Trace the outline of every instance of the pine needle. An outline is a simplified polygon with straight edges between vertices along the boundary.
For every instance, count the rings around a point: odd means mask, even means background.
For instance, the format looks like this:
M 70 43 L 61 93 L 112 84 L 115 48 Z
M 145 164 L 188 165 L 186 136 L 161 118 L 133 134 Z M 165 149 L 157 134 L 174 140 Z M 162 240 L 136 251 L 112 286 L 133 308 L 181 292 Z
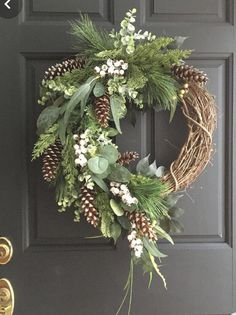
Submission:
M 95 26 L 87 15 L 81 15 L 79 21 L 72 22 L 71 25 L 72 28 L 71 33 L 77 40 L 77 44 L 75 47 L 77 50 L 79 55 L 83 55 L 87 57 L 94 56 L 95 54 L 105 50 L 113 49 L 113 41 L 106 30 L 99 29 Z

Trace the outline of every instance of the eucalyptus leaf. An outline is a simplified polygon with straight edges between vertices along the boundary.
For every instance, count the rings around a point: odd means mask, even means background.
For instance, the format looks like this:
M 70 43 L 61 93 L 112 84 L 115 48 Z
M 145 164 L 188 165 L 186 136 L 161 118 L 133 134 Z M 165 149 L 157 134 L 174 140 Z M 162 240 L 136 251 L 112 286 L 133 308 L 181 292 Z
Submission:
M 145 236 L 143 239 L 143 243 L 148 252 L 150 252 L 154 257 L 163 258 L 168 256 L 164 254 L 159 251 L 159 250 L 153 242 L 148 240 Z
M 99 176 L 92 175 L 92 179 L 103 191 L 108 192 L 109 192 L 109 190 L 106 184 L 103 179 L 98 177 Z
M 111 237 L 113 238 L 115 243 L 116 243 L 121 234 L 121 226 L 117 223 L 116 222 L 112 224 L 110 228 Z
M 179 222 L 179 221 L 172 219 L 170 222 L 170 233 L 178 234 L 183 232 L 184 231 L 184 227 L 183 227 L 182 223 Z
M 84 108 L 86 104 L 88 98 L 95 83 L 96 83 L 95 78 L 96 77 L 90 77 L 84 84 L 80 86 L 76 92 L 74 93 L 69 102 L 66 108 L 64 119 L 65 124 L 67 125 L 68 122 L 71 114 L 78 104 L 81 103 L 81 114 L 83 114 Z
M 109 180 L 114 181 L 120 182 L 123 183 L 129 182 L 131 177 L 131 172 L 130 174 L 129 170 L 124 167 L 120 165 L 113 165 L 115 166 L 111 166 L 111 172 L 108 177 Z
M 104 179 L 108 177 L 108 176 L 111 172 L 111 169 L 109 165 L 107 169 L 106 170 L 106 171 L 101 174 L 97 174 L 97 177 L 101 178 L 99 179 Z
M 109 128 L 107 131 L 107 133 L 109 137 L 113 137 L 119 134 L 118 130 L 114 128 Z
M 64 96 L 62 95 L 56 99 L 52 106 L 57 107 L 61 106 L 64 102 L 65 100 Z
M 183 195 L 179 194 L 173 194 L 175 193 L 171 194 L 167 197 L 167 203 L 169 207 L 170 208 L 171 208 L 176 205 L 176 204 L 181 197 L 183 197 Z
M 155 173 L 156 177 L 160 178 L 164 176 L 165 168 L 164 166 L 159 166 L 156 171 Z
M 126 216 L 122 215 L 124 216 L 118 216 L 117 219 L 120 224 L 121 225 L 123 229 L 128 230 L 130 230 L 131 226 L 131 224 L 129 220 Z
M 189 38 L 187 35 L 187 37 L 181 36 L 175 36 L 174 39 L 174 41 L 168 45 L 168 48 L 171 49 L 178 49 L 182 46 L 185 41 L 185 40 Z
M 181 217 L 184 213 L 185 212 L 184 209 L 176 207 L 172 207 L 168 212 L 168 215 L 169 213 L 170 217 L 177 218 Z
M 105 172 L 108 167 L 109 164 L 107 159 L 104 158 L 99 156 L 95 156 L 97 157 L 90 158 L 88 161 L 88 166 L 91 171 L 95 174 L 101 174 Z
M 105 94 L 105 89 L 104 85 L 100 82 L 97 82 L 95 85 L 94 90 L 93 88 L 93 93 L 95 97 L 99 97 Z
M 146 175 L 152 177 L 156 175 L 157 168 L 156 163 L 156 161 L 155 161 L 150 165 L 148 167 L 148 173 L 147 171 Z
M 136 168 L 137 173 L 145 175 L 149 172 L 149 156 L 151 155 L 148 155 L 148 156 L 140 160 L 137 165 Z
M 170 242 L 170 243 L 174 245 L 174 243 L 170 235 L 159 226 L 156 226 L 155 228 L 157 233 L 160 237 L 164 238 Z
M 113 146 L 115 145 L 104 145 L 106 146 L 101 146 L 99 149 L 99 153 L 100 155 L 108 160 L 109 164 L 113 164 L 117 161 L 119 154 L 119 153 L 116 147 Z
M 49 106 L 42 111 L 38 118 L 37 122 L 38 134 L 42 134 L 54 124 L 58 118 L 60 113 L 60 109 L 59 107 Z
M 59 124 L 58 131 L 58 135 L 60 140 L 63 146 L 65 144 L 66 138 L 66 125 L 64 124 L 64 120 L 62 119 L 61 118 L 59 122 L 58 126 Z
M 111 111 L 116 128 L 121 135 L 122 131 L 121 133 L 120 123 L 122 109 L 123 99 L 121 97 L 114 95 L 113 94 L 110 98 L 110 103 Z
M 113 199 L 110 200 L 110 205 L 114 213 L 119 217 L 123 215 L 124 213 L 124 211 L 122 207 Z

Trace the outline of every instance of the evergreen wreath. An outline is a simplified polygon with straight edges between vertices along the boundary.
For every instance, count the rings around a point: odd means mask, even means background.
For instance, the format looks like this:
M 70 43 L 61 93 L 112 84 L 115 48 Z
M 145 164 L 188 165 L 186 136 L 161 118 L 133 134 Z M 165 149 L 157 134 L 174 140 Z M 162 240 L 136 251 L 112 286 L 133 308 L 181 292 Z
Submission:
M 180 49 L 182 38 L 158 37 L 149 32 L 136 31 L 134 27 L 136 8 L 126 13 L 119 32 L 113 31 L 109 33 L 96 27 L 86 15 L 81 15 L 80 20 L 72 23 L 72 34 L 75 36 L 77 55 L 51 67 L 46 71 L 41 87 L 39 104 L 45 107 L 38 118 L 37 125 L 39 138 L 34 148 L 33 159 L 43 156 L 43 167 L 42 171 L 44 180 L 55 185 L 57 203 L 61 212 L 70 207 L 74 209 L 75 221 L 79 223 L 81 215 L 85 216 L 88 223 L 100 230 L 103 237 L 112 238 L 116 243 L 123 230 L 126 231 L 131 254 L 130 271 L 125 289 L 125 296 L 116 314 L 120 312 L 125 300 L 129 296 L 128 315 L 131 310 L 134 265 L 141 264 L 145 273 L 149 273 L 151 285 L 153 272 L 159 274 L 166 288 L 166 282 L 157 262 L 167 256 L 158 249 L 157 240 L 163 238 L 173 244 L 170 233 L 182 231 L 182 224 L 177 220 L 184 211 L 175 205 L 180 196 L 177 192 L 186 189 L 201 173 L 210 159 L 213 150 L 212 137 L 216 122 L 216 110 L 214 98 L 209 94 L 204 85 L 207 81 L 207 76 L 199 70 L 186 64 L 183 60 L 189 57 L 192 51 Z M 188 126 L 188 137 L 177 158 L 171 165 L 168 171 L 162 166 L 157 167 L 155 160 L 151 165 L 147 156 L 137 163 L 135 174 L 129 170 L 129 165 L 139 157 L 138 153 L 133 151 L 120 153 L 113 140 L 116 135 L 121 133 L 120 121 L 127 113 L 138 109 L 143 111 L 153 109 L 169 110 L 171 122 L 177 106 L 180 106 Z

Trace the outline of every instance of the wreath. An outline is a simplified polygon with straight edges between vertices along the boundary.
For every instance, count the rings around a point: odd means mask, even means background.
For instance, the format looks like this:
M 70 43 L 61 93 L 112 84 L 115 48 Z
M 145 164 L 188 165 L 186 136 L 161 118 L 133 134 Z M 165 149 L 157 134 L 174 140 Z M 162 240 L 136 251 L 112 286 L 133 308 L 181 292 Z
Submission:
M 158 37 L 147 31 L 136 31 L 134 27 L 136 8 L 127 12 L 118 33 L 114 30 L 109 33 L 96 27 L 85 14 L 79 20 L 70 24 L 75 41 L 76 55 L 52 66 L 46 71 L 41 86 L 39 104 L 45 107 L 37 119 L 38 139 L 33 151 L 33 159 L 43 156 L 42 174 L 45 181 L 55 185 L 56 197 L 60 213 L 69 208 L 74 209 L 75 216 L 74 221 L 79 222 L 82 214 L 94 228 L 99 228 L 102 237 L 112 238 L 115 244 L 122 232 L 126 232 L 131 255 L 130 269 L 124 298 L 117 312 L 118 313 L 129 295 L 128 315 L 131 309 L 134 265 L 141 264 L 145 272 L 149 273 L 151 283 L 153 272 L 159 274 L 166 288 L 166 282 L 157 261 L 166 256 L 158 248 L 157 242 L 161 237 L 174 244 L 170 234 L 182 231 L 182 224 L 177 220 L 184 211 L 175 205 L 180 196 L 178 192 L 187 188 L 200 174 L 207 164 L 213 151 L 212 136 L 216 123 L 216 109 L 214 99 L 205 88 L 208 76 L 199 70 L 186 64 L 183 60 L 189 57 L 192 51 L 180 49 L 184 37 Z M 114 140 L 117 135 L 122 133 L 119 121 L 126 116 L 133 116 L 136 110 L 168 110 L 172 121 L 177 105 L 181 108 L 187 122 L 188 130 L 187 140 L 181 149 L 178 157 L 167 170 L 162 166 L 157 167 L 156 162 L 149 164 L 149 157 L 145 157 L 137 163 L 135 172 L 130 170 L 130 164 L 140 156 L 134 151 L 120 153 Z

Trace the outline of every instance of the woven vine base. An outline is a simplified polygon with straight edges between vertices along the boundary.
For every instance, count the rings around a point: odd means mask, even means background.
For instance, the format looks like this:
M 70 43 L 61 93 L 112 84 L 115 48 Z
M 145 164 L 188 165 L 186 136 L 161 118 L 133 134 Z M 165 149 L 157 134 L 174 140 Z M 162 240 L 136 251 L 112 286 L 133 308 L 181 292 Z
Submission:
M 178 191 L 186 189 L 192 182 L 194 182 L 204 169 L 209 161 L 213 152 L 213 144 L 212 137 L 216 124 L 216 104 L 213 96 L 208 93 L 204 87 L 194 83 L 189 86 L 189 92 L 183 99 L 181 107 L 183 113 L 187 120 L 188 128 L 188 137 L 186 142 L 183 146 L 178 157 L 171 165 L 169 170 L 163 179 L 169 186 L 171 191 Z

